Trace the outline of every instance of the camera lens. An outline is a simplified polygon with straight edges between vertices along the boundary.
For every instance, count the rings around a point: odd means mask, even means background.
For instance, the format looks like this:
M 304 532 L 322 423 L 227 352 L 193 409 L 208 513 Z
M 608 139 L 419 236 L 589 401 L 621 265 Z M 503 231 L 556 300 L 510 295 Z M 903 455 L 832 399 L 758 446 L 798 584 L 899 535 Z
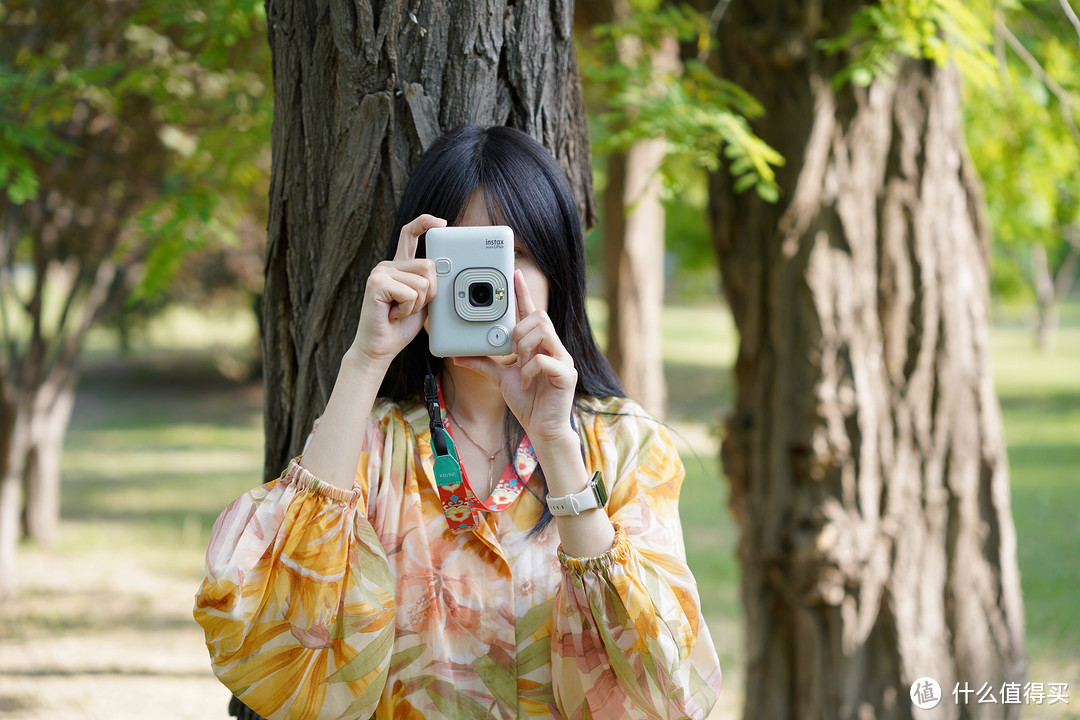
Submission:
M 472 306 L 479 307 L 484 307 L 492 305 L 493 299 L 493 285 L 489 282 L 474 282 L 469 285 L 469 301 Z

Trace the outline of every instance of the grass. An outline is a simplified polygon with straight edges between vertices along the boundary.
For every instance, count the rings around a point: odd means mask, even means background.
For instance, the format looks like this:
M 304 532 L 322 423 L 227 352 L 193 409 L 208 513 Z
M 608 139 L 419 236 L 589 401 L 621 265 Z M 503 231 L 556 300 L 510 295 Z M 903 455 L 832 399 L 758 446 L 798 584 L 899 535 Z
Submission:
M 197 581 L 213 518 L 230 500 L 260 481 L 262 456 L 260 384 L 224 381 L 202 348 L 209 343 L 214 353 L 240 352 L 250 346 L 251 326 L 236 317 L 215 321 L 178 311 L 146 333 L 136 362 L 119 360 L 109 353 L 107 336 L 99 334 L 91 350 L 64 455 L 63 521 L 58 552 L 72 554 L 111 548 Z M 1032 680 L 1052 682 L 1055 667 L 1076 675 L 1080 656 L 1080 613 L 1075 612 L 1080 590 L 1080 566 L 1075 559 L 1080 543 L 1080 511 L 1073 488 L 1080 462 L 1080 313 L 1072 306 L 1066 311 L 1055 351 L 1044 354 L 1033 349 L 1030 331 L 1016 312 L 1001 312 L 992 331 L 993 360 L 1011 463 L 1012 507 L 1018 534 Z M 727 508 L 727 489 L 718 467 L 715 432 L 732 395 L 729 371 L 737 344 L 729 315 L 715 306 L 666 308 L 664 316 L 664 351 L 674 427 L 696 451 L 683 456 L 688 470 L 681 506 L 689 559 L 697 577 L 705 611 L 727 670 L 728 687 L 739 691 L 742 610 L 738 593 L 737 532 Z M 601 336 L 606 322 L 602 307 L 590 307 Z M 56 632 L 63 632 L 63 619 L 54 619 Z

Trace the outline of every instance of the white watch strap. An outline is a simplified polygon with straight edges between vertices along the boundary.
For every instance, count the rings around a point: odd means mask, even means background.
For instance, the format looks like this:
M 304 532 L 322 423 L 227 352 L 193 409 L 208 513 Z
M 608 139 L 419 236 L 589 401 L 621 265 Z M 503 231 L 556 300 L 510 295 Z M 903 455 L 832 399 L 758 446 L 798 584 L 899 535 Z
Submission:
M 547 496 L 547 505 L 552 515 L 557 517 L 574 516 L 579 515 L 581 512 L 599 507 L 595 491 L 591 485 L 578 493 L 555 498 L 556 497 Z

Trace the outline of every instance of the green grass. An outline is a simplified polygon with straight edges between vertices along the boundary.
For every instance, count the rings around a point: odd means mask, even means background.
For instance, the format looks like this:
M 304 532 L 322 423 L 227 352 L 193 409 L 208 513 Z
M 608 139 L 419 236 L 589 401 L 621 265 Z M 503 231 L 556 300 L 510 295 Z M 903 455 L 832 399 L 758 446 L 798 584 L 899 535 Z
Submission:
M 84 373 L 63 457 L 61 550 L 73 552 L 89 549 L 121 548 L 185 573 L 198 575 L 212 523 L 228 502 L 260 481 L 262 460 L 261 383 L 232 383 L 214 374 L 211 364 L 181 353 L 167 363 L 150 353 L 134 364 L 119 360 L 91 363 Z
M 1024 593 L 1028 651 L 1034 657 L 1044 657 L 1055 664 L 1080 661 L 1080 615 L 1077 611 L 1077 601 L 1080 596 L 1080 564 L 1076 560 L 1080 544 L 1080 505 L 1076 498 L 1076 481 L 1080 473 L 1080 313 L 1080 303 L 1074 303 L 1062 313 L 1063 321 L 1054 350 L 1042 354 L 1032 347 L 1032 331 L 1012 313 L 996 323 L 991 339 L 996 383 L 1002 408 L 1010 465 L 1013 515 L 1018 535 L 1018 555 Z
M 116 360 L 108 350 L 108 336 L 99 333 L 82 383 L 64 457 L 63 522 L 59 552 L 72 553 L 107 548 L 133 553 L 154 565 L 197 578 L 213 519 L 229 501 L 260 481 L 263 443 L 259 383 L 232 383 L 217 376 L 198 339 L 208 339 L 215 353 L 241 352 L 250 347 L 251 328 L 235 317 L 212 321 L 184 312 L 171 314 L 164 329 L 150 328 L 134 362 Z M 1080 592 L 1080 508 L 1073 487 L 1080 463 L 1080 302 L 1066 308 L 1056 350 L 1043 354 L 1033 348 L 1030 331 L 1016 312 L 1001 312 L 992 331 L 992 354 L 1011 466 L 1012 501 L 1026 609 L 1028 650 L 1032 660 L 1032 680 L 1050 682 L 1059 678 L 1034 675 L 1036 669 L 1075 667 L 1080 660 L 1080 615 L 1075 608 Z M 734 686 L 740 676 L 742 615 L 736 555 L 737 532 L 727 507 L 727 487 L 717 465 L 715 431 L 732 397 L 729 371 L 737 345 L 729 314 L 714 306 L 666 308 L 663 319 L 672 426 L 700 450 L 683 455 L 687 470 L 681 507 L 689 560 L 698 580 L 705 613 Z M 603 307 L 590 305 L 599 337 L 605 330 Z

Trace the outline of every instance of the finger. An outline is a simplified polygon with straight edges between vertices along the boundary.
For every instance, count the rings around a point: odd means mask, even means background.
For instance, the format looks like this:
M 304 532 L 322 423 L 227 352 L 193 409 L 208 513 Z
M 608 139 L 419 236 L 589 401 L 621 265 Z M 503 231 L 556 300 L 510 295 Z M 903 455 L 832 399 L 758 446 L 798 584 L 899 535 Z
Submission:
M 519 364 L 523 365 L 529 361 L 534 355 L 542 353 L 549 355 L 570 366 L 574 366 L 573 359 L 556 334 L 550 320 L 544 319 L 547 321 L 539 322 L 519 336 L 515 327 L 515 334 L 517 351 L 520 358 Z M 518 325 L 521 327 L 539 315 L 546 315 L 540 311 Z
M 514 281 L 516 302 L 517 316 L 518 322 L 535 312 L 536 308 L 523 274 L 520 270 L 515 270 L 514 275 Z
M 415 263 L 427 263 L 431 265 L 432 272 L 413 272 L 393 267 L 388 274 L 392 279 L 410 286 L 418 292 L 418 300 L 421 306 L 425 305 L 435 294 L 437 287 L 437 278 L 433 270 L 433 264 L 426 260 L 416 260 Z
M 547 355 L 540 354 L 532 358 L 521 370 L 522 388 L 528 389 L 536 377 L 541 375 L 545 376 L 553 387 L 564 390 L 576 388 L 577 372 L 573 367 Z
M 419 236 L 432 227 L 446 227 L 446 220 L 427 214 L 422 214 L 403 227 L 399 235 L 399 239 L 394 258 L 395 261 L 415 259 Z
M 485 356 L 453 357 L 454 364 L 477 373 L 499 383 L 505 373 L 511 371 L 493 358 Z
M 387 317 L 391 320 L 397 320 L 413 314 L 418 307 L 418 294 L 415 288 L 396 280 L 391 279 L 380 287 L 379 299 L 390 305 Z

